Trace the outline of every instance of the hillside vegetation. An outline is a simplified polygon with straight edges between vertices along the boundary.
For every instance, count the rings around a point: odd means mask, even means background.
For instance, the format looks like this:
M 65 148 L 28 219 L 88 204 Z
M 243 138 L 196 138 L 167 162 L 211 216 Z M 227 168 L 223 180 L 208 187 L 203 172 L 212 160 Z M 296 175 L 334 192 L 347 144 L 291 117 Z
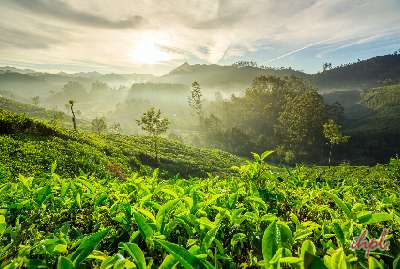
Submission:
M 51 91 L 61 89 L 67 82 L 76 81 L 89 88 L 93 82 L 98 81 L 115 86 L 129 86 L 133 83 L 142 83 L 147 82 L 181 84 L 189 85 L 195 80 L 208 89 L 216 89 L 227 92 L 235 92 L 246 88 L 257 76 L 275 76 L 279 77 L 294 76 L 310 80 L 322 91 L 338 89 L 348 90 L 353 89 L 359 90 L 379 86 L 385 83 L 400 81 L 400 53 L 395 53 L 371 58 L 339 66 L 314 74 L 309 74 L 289 68 L 275 68 L 263 66 L 246 66 L 234 65 L 228 66 L 184 63 L 166 74 L 158 77 L 145 74 L 101 74 L 96 72 L 69 74 L 61 72 L 56 74 L 51 74 L 36 72 L 32 70 L 23 70 L 11 67 L 0 67 L 0 90 L 11 90 L 14 94 L 29 95 L 33 92 L 46 95 Z
M 163 76 L 153 79 L 154 82 L 173 83 L 180 83 L 190 85 L 192 81 L 197 80 L 203 85 L 208 88 L 221 88 L 227 91 L 236 91 L 244 88 L 251 83 L 252 80 L 259 76 L 274 76 L 278 77 L 293 76 L 310 80 L 322 91 L 338 89 L 348 90 L 355 89 L 359 90 L 378 86 L 390 82 L 395 82 L 400 80 L 400 53 L 395 53 L 371 58 L 347 64 L 337 66 L 333 68 L 314 74 L 309 74 L 289 68 L 274 68 L 254 65 L 250 66 L 242 66 L 234 65 L 230 66 L 210 65 L 192 65 L 185 63 Z
M 399 120 L 400 114 L 400 85 L 396 84 L 365 90 L 360 92 L 358 98 L 343 93 L 343 99 L 347 98 L 349 100 L 353 98 L 355 102 L 352 104 L 348 103 L 344 110 L 344 132 L 352 137 L 347 146 L 338 149 L 338 153 L 341 158 L 351 160 L 355 163 L 363 163 L 371 164 L 385 160 L 400 153 L 400 143 L 398 138 L 400 135 L 400 124 Z
M 18 176 L 10 180 L 0 179 L 0 235 L 0 266 L 6 268 L 146 268 L 226 268 L 249 267 L 274 268 L 326 268 L 330 269 L 363 268 L 397 268 L 398 260 L 400 218 L 399 205 L 399 159 L 393 159 L 389 165 L 370 168 L 356 168 L 341 166 L 330 169 L 298 167 L 284 171 L 271 167 L 262 161 L 271 153 L 267 152 L 261 156 L 254 155 L 255 161 L 236 168 L 238 174 L 225 178 L 210 176 L 204 179 L 184 179 L 177 177 L 166 180 L 160 179 L 156 171 L 148 176 L 140 176 L 136 173 L 124 179 L 95 177 L 82 174 L 73 180 L 58 176 L 59 167 L 53 164 L 49 172 L 38 176 Z M 354 236 L 360 235 L 367 227 L 371 238 L 378 238 L 384 228 L 389 228 L 391 236 L 385 239 L 390 243 L 390 249 L 370 252 L 349 250 Z
M 188 176 L 204 176 L 208 173 L 222 174 L 229 172 L 230 166 L 242 163 L 242 159 L 219 150 L 194 148 L 172 140 L 161 139 L 159 148 L 160 152 L 160 163 L 156 162 L 152 153 L 152 139 L 144 137 L 128 137 L 120 135 L 112 135 L 102 136 L 78 133 L 57 127 L 0 109 L 0 147 L 2 151 L 0 158 L 0 169 L 4 178 L 20 174 L 27 175 L 38 175 L 49 170 L 53 162 L 58 162 L 58 173 L 63 176 L 71 177 L 78 176 L 81 171 L 103 177 L 115 176 L 124 178 L 134 171 L 147 173 L 153 168 L 161 168 L 164 173 L 173 176 L 177 174 Z
M 302 72 L 291 69 L 285 69 L 263 68 L 247 66 L 243 67 L 235 66 L 205 65 L 196 64 L 192 65 L 185 63 L 167 74 L 152 80 L 155 82 L 168 83 L 177 83 L 189 85 L 196 80 L 202 85 L 207 88 L 218 88 L 223 91 L 231 92 L 241 90 L 247 87 L 255 77 L 263 75 L 266 76 L 278 76 L 276 77 L 292 76 L 305 77 L 306 75 Z
M 0 96 L 0 109 L 6 110 L 14 113 L 19 114 L 25 115 L 32 118 L 45 121 L 61 127 L 68 128 L 72 128 L 71 116 L 63 112 L 56 110 L 48 109 L 35 105 L 20 102 L 7 98 Z M 83 119 L 77 119 L 77 122 L 81 129 L 86 130 L 90 130 L 90 125 L 88 121 Z
M 139 82 L 145 82 L 153 78 L 153 75 L 143 74 L 103 74 L 96 72 L 81 73 L 69 74 L 61 72 L 54 74 L 38 72 L 31 70 L 23 70 L 11 67 L 0 67 L 0 90 L 7 90 L 12 92 L 17 95 L 29 96 L 42 95 L 47 96 L 52 91 L 56 91 L 62 88 L 67 82 L 76 81 L 88 88 L 93 82 L 99 81 L 113 85 L 123 85 L 127 86 Z
M 341 65 L 329 70 L 313 75 L 312 79 L 319 88 L 324 89 L 363 89 L 376 87 L 385 83 L 391 83 L 400 81 L 400 53 L 396 52 L 393 54 L 379 56 L 344 65 Z

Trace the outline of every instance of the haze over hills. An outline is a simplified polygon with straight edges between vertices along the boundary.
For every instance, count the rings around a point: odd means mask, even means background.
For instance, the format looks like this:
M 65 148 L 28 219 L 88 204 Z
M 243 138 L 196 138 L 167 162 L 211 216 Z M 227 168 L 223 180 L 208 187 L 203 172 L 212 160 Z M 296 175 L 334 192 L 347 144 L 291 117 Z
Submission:
M 280 77 L 293 75 L 300 77 L 306 77 L 306 74 L 292 69 L 286 69 L 262 68 L 254 66 L 224 66 L 213 64 L 214 65 L 198 64 L 192 65 L 185 63 L 165 75 L 158 77 L 153 80 L 154 82 L 169 83 L 176 83 L 189 85 L 194 81 L 198 81 L 204 88 L 217 88 L 223 91 L 237 91 L 247 87 L 255 77 L 262 75 L 271 75 Z
M 69 74 L 63 72 L 52 74 L 39 72 L 29 69 L 20 69 L 12 67 L 0 67 L 0 90 L 6 90 L 14 92 L 14 94 L 34 92 L 47 95 L 50 90 L 56 91 L 69 81 L 76 80 L 86 85 L 96 81 L 106 82 L 111 86 L 118 86 L 122 85 L 129 87 L 134 83 L 144 83 L 149 82 L 158 83 L 184 84 L 189 86 L 194 81 L 198 81 L 205 90 L 213 89 L 225 92 L 235 92 L 245 89 L 255 77 L 262 75 L 282 77 L 287 76 L 294 76 L 307 79 L 314 83 L 320 91 L 347 90 L 359 90 L 378 86 L 390 82 L 400 81 L 400 54 L 396 52 L 388 55 L 379 56 L 349 64 L 334 67 L 315 74 L 309 74 L 289 68 L 273 68 L 254 65 L 218 65 L 196 64 L 192 65 L 185 62 L 165 75 L 159 76 L 148 74 L 103 74 L 96 72 L 84 72 Z M 25 90 L 28 86 L 30 90 Z
M 115 87 L 124 86 L 129 87 L 134 83 L 142 83 L 152 79 L 154 76 L 150 74 L 103 74 L 96 72 L 79 73 L 69 74 L 64 72 L 54 73 L 56 74 L 49 73 L 35 72 L 34 70 L 24 69 L 20 69 L 12 67 L 0 67 L 0 91 L 9 91 L 16 95 L 25 95 L 29 96 L 42 95 L 48 95 L 52 92 L 60 90 L 64 85 L 70 81 L 78 81 L 84 85 L 87 86 L 96 81 L 100 81 L 109 84 L 109 86 Z
M 144 269 L 163 268 L 208 269 L 231 268 L 288 268 L 365 269 L 400 268 L 400 0 L 285 0 L 191 0 L 169 1 L 145 0 L 1 0 L 0 19 L 0 268 L 16 269 L 29 268 L 85 269 L 134 268 Z
M 227 88 L 234 87 L 242 89 L 248 86 L 255 77 L 262 75 L 269 76 L 269 75 L 281 77 L 292 75 L 310 80 L 322 91 L 339 89 L 342 90 L 356 89 L 357 90 L 374 87 L 386 82 L 400 80 L 400 53 L 396 53 L 383 56 L 378 56 L 368 59 L 331 68 L 315 74 L 309 74 L 289 68 L 269 68 L 253 66 L 241 66 L 199 65 L 201 64 L 191 65 L 185 63 L 163 76 L 156 78 L 152 81 L 188 84 L 195 80 L 205 87 L 218 88 Z

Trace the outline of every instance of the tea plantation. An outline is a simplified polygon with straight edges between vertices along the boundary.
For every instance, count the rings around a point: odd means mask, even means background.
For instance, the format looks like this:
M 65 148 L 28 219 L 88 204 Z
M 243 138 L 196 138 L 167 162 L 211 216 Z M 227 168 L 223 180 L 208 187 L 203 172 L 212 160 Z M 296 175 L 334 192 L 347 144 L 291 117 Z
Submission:
M 143 137 L 130 137 L 114 135 L 98 136 L 71 132 L 0 109 L 0 268 L 326 268 L 399 268 L 400 230 L 400 160 L 394 157 L 388 164 L 371 167 L 355 167 L 344 165 L 328 167 L 297 166 L 289 169 L 272 166 L 265 162 L 270 153 L 254 154 L 254 161 L 247 161 L 221 151 L 190 147 L 173 141 L 161 140 L 159 164 L 152 158 L 150 140 Z M 369 229 L 367 240 L 378 239 L 385 228 L 390 232 L 382 241 L 390 244 L 388 249 L 350 249 L 353 238 L 361 235 L 364 229 Z

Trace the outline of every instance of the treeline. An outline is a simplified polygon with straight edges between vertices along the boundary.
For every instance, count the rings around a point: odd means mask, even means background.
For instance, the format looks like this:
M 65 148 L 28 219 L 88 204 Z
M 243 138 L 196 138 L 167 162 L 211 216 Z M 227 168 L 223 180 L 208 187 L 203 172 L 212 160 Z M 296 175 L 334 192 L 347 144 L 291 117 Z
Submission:
M 232 67 L 240 68 L 244 68 L 248 67 L 252 68 L 256 68 L 264 70 L 293 70 L 292 67 L 273 67 L 265 65 L 259 65 L 257 62 L 253 61 L 238 61 L 234 63 L 233 62 Z M 297 72 L 301 72 L 303 71 L 299 71 Z
M 305 80 L 295 77 L 280 78 L 271 76 L 261 76 L 256 78 L 242 96 L 231 96 L 230 100 L 216 101 L 209 104 L 200 121 L 200 131 L 207 144 L 224 149 L 239 155 L 247 155 L 253 151 L 262 151 L 266 149 L 276 149 L 278 159 L 287 163 L 303 161 L 327 160 L 328 149 L 326 145 L 329 140 L 324 135 L 323 125 L 330 119 L 339 125 L 343 119 L 343 109 L 340 104 L 326 105 L 322 97 L 312 85 Z
M 312 78 L 318 87 L 323 88 L 356 88 L 360 89 L 365 88 L 369 88 L 387 84 L 392 84 L 400 81 L 400 52 L 397 51 L 392 54 L 374 57 L 369 59 L 363 60 L 359 59 L 356 63 L 343 64 L 335 67 L 327 68 L 323 72 L 313 75 Z

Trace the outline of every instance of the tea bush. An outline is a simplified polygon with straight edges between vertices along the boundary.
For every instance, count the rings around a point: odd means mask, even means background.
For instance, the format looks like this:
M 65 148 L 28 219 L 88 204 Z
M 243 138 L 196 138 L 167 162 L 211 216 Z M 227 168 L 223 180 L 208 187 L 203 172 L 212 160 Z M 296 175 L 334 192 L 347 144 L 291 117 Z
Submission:
M 0 265 L 5 268 L 175 268 L 227 268 L 250 267 L 273 268 L 375 268 L 398 267 L 400 217 L 399 212 L 399 184 L 391 179 L 391 171 L 399 167 L 386 166 L 370 168 L 370 173 L 380 175 L 376 185 L 370 186 L 368 177 L 354 181 L 331 177 L 337 173 L 344 173 L 350 167 L 342 166 L 333 172 L 320 167 L 310 168 L 301 166 L 291 169 L 281 169 L 267 165 L 262 161 L 268 154 L 257 156 L 255 161 L 234 168 L 238 173 L 224 178 L 214 177 L 184 179 L 177 177 L 166 180 L 159 178 L 157 168 L 152 175 L 142 176 L 136 173 L 125 179 L 105 179 L 92 177 L 84 174 L 74 179 L 62 178 L 56 174 L 56 164 L 52 165 L 51 172 L 37 177 L 20 177 L 14 182 L 3 182 L 0 187 Z M 353 251 L 349 249 L 353 237 L 360 235 L 364 228 L 368 228 L 371 238 L 378 238 L 384 227 L 389 229 L 390 250 L 384 251 L 372 251 L 367 259 L 364 251 Z

